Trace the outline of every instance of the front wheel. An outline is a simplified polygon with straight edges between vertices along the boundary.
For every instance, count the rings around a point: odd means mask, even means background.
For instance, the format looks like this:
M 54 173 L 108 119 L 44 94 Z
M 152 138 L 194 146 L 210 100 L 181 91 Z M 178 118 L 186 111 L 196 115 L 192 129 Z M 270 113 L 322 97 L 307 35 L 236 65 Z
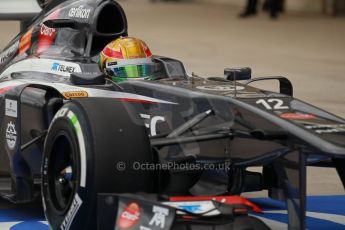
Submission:
M 42 170 L 42 192 L 43 204 L 46 217 L 52 229 L 97 229 L 96 197 L 98 193 L 116 193 L 153 192 L 153 175 L 149 172 L 139 172 L 130 167 L 134 162 L 147 163 L 153 162 L 148 136 L 143 123 L 134 109 L 128 104 L 110 99 L 95 99 L 89 98 L 67 102 L 58 112 L 51 123 L 45 142 Z M 116 167 L 119 163 L 128 167 L 122 170 Z

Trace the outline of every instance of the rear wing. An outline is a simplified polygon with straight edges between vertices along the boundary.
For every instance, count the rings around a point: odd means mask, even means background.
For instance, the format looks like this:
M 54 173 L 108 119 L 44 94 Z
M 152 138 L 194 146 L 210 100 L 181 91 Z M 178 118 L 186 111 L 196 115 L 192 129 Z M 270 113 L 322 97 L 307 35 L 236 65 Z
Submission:
M 25 25 L 41 12 L 41 9 L 36 0 L 1 0 L 0 15 L 0 21 L 3 20 L 9 20 L 20 21 L 21 23 L 21 30 L 24 29 Z

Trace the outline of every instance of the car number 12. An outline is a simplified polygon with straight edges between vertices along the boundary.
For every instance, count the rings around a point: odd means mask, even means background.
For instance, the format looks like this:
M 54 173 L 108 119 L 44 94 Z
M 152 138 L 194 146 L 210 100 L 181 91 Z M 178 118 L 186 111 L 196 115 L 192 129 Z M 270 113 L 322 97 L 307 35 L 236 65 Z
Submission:
M 256 104 L 260 104 L 264 106 L 267 110 L 282 110 L 289 109 L 289 107 L 285 105 L 284 106 L 284 101 L 280 99 L 272 99 L 264 100 L 266 99 L 261 99 L 257 101 L 256 100 Z

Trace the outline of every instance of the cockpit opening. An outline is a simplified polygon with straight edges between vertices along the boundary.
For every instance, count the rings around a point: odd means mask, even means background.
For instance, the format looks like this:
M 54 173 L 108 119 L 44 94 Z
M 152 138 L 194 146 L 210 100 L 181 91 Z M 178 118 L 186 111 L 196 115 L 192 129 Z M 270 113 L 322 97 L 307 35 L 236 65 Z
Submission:
M 122 8 L 118 3 L 111 1 L 105 1 L 100 7 L 99 5 L 98 11 L 95 16 L 95 30 L 92 42 L 91 56 L 98 54 L 109 42 L 121 36 L 127 36 L 127 19 L 125 14 Z

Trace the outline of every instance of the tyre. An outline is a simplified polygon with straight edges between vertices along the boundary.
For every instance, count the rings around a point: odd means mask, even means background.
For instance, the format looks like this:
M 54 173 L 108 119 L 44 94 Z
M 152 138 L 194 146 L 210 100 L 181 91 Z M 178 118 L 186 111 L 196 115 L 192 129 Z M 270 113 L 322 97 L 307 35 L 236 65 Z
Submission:
M 45 215 L 52 229 L 60 229 L 64 230 L 71 229 L 97 229 L 97 223 L 96 202 L 98 193 L 120 193 L 153 192 L 153 175 L 149 172 L 135 171 L 132 166 L 133 162 L 150 163 L 153 158 L 146 129 L 138 114 L 132 109 L 130 105 L 113 99 L 95 98 L 88 98 L 68 102 L 58 111 L 50 125 L 45 142 L 42 167 L 42 196 Z M 127 166 L 125 170 L 121 168 L 117 169 L 118 164 Z

